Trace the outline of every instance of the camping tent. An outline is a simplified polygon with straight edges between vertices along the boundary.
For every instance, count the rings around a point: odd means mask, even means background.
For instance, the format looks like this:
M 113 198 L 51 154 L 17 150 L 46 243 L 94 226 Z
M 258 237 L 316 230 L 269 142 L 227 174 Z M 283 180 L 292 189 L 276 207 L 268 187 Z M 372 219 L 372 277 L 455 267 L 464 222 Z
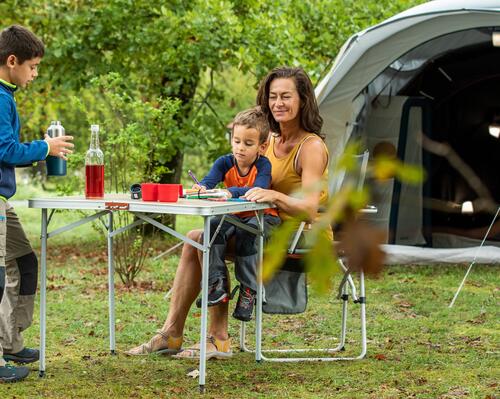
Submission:
M 434 141 L 447 143 L 481 180 L 483 190 L 495 204 L 500 203 L 500 140 L 495 126 L 500 126 L 500 0 L 436 0 L 417 6 L 352 36 L 343 46 L 330 71 L 317 87 L 316 92 L 328 145 L 333 158 L 341 154 L 349 140 L 362 140 L 371 154 L 394 151 L 405 162 L 423 166 L 427 173 L 426 182 L 412 186 L 395 181 L 371 182 L 374 203 L 380 211 L 370 219 L 386 232 L 388 245 L 385 250 L 403 254 L 405 260 L 416 261 L 421 253 L 425 257 L 423 248 L 446 248 L 437 255 L 441 261 L 466 261 L 479 254 L 478 261 L 500 263 L 500 220 L 494 224 L 481 251 L 476 250 L 492 220 L 492 213 L 477 211 L 479 195 L 475 183 L 461 174 L 449 161 L 421 148 L 422 133 Z M 397 262 L 403 258 L 391 258 Z

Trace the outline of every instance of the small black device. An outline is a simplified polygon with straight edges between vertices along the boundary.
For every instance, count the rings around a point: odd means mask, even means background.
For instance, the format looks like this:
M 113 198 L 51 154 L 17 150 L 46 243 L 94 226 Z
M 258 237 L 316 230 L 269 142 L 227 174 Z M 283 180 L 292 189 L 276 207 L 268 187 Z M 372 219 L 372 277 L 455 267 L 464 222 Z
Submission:
M 130 186 L 131 199 L 140 199 L 142 198 L 141 185 L 142 184 L 136 183 Z

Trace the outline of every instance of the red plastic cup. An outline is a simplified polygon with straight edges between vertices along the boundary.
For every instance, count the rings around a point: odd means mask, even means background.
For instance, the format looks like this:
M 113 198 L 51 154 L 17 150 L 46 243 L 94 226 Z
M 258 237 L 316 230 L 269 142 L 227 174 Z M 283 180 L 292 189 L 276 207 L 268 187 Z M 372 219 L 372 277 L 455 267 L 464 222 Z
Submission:
M 179 184 L 159 184 L 158 187 L 158 201 L 163 202 L 177 202 L 179 197 Z
M 178 184 L 179 188 L 179 198 L 183 196 L 184 192 L 183 194 L 183 188 L 182 184 Z
M 141 185 L 142 197 L 143 201 L 158 201 L 158 188 L 159 184 L 153 183 L 142 183 Z

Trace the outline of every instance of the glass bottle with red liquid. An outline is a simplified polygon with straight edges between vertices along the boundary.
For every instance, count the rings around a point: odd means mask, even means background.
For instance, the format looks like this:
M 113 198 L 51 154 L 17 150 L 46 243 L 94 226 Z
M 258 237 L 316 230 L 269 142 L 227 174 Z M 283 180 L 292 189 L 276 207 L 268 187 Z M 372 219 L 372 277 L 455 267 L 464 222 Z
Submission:
M 91 125 L 91 138 L 90 147 L 85 156 L 85 197 L 88 199 L 102 199 L 104 196 L 104 156 L 99 147 L 99 125 Z

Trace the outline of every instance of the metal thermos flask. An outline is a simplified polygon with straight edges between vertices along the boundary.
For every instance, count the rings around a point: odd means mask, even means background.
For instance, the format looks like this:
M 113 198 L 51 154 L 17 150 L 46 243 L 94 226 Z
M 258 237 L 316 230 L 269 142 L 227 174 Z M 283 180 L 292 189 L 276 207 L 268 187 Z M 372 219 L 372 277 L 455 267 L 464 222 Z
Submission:
M 66 161 L 60 158 L 53 156 L 49 155 L 46 159 L 46 163 L 47 173 L 48 176 L 65 176 L 67 172 L 67 168 Z M 65 135 L 65 130 L 60 121 L 51 121 L 49 128 L 47 129 L 47 133 L 51 138 L 63 136 Z

